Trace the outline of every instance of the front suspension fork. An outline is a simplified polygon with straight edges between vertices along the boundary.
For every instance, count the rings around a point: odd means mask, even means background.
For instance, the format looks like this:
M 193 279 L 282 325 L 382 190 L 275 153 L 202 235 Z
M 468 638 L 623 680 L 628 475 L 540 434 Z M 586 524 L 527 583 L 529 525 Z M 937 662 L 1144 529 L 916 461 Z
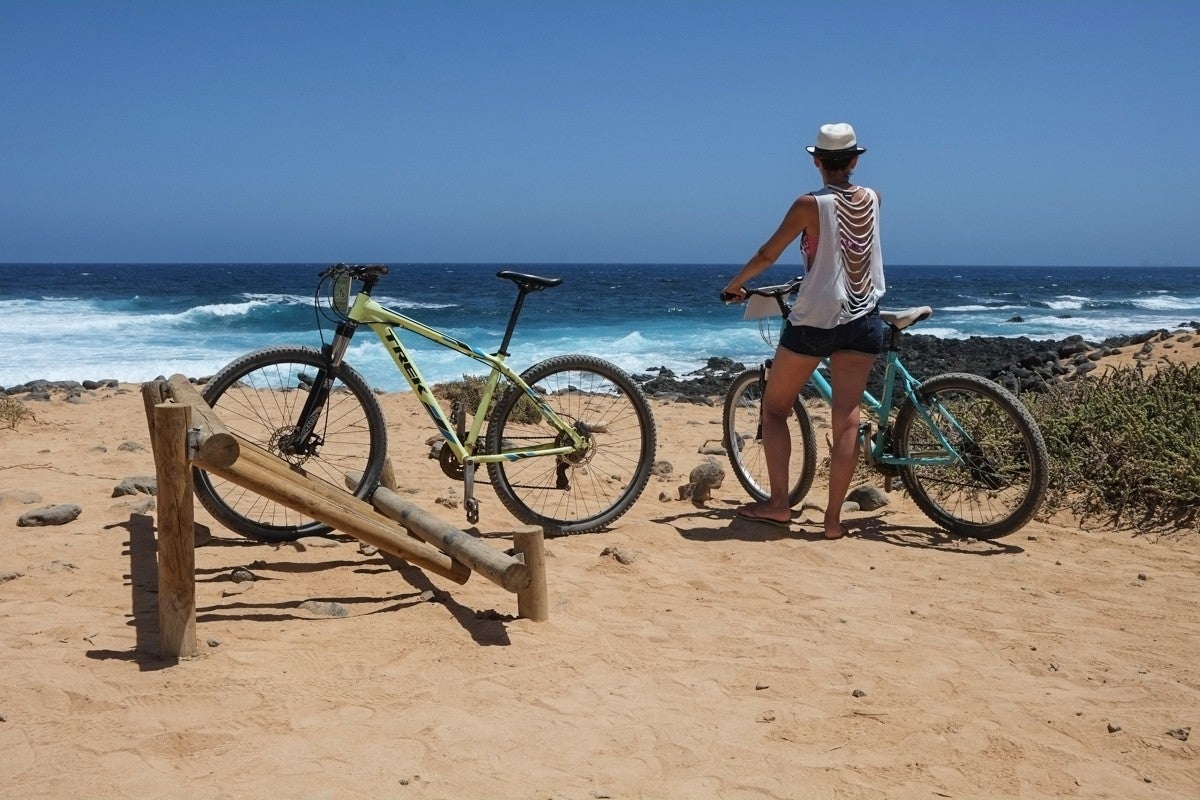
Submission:
M 314 433 L 332 390 L 336 368 L 341 364 L 357 325 L 349 322 L 341 322 L 338 326 L 332 343 L 323 347 L 323 353 L 327 358 L 328 367 L 318 370 L 316 377 L 306 381 L 301 374 L 300 381 L 308 391 L 308 396 L 298 419 L 293 433 L 280 443 L 281 450 L 288 455 L 311 455 L 324 441 Z

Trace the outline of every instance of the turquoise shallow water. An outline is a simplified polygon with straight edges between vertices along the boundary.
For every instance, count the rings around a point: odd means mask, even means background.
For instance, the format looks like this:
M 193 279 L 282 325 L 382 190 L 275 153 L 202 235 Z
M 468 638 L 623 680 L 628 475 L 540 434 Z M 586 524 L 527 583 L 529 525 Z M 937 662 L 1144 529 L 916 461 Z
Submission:
M 76 380 L 110 378 L 135 382 L 177 372 L 194 376 L 209 375 L 241 353 L 267 344 L 320 344 L 312 303 L 318 274 L 327 264 L 0 264 L 0 387 L 37 379 Z M 504 268 L 565 278 L 562 286 L 529 296 L 512 351 L 513 363 L 522 367 L 559 352 L 584 352 L 605 356 L 634 374 L 664 365 L 680 375 L 699 368 L 713 355 L 751 362 L 767 351 L 756 323 L 743 321 L 741 308 L 721 305 L 716 296 L 737 265 L 584 264 L 395 264 L 375 294 L 381 301 L 490 352 L 498 345 L 516 290 L 494 274 Z M 972 336 L 1024 336 L 1034 339 L 1061 339 L 1076 333 L 1095 340 L 1163 327 L 1172 328 L 1200 318 L 1200 268 L 961 267 L 888 265 L 886 308 L 930 304 L 936 313 L 915 331 L 954 339 Z M 348 358 L 379 389 L 398 390 L 406 386 L 373 336 L 359 336 Z M 419 340 L 408 340 L 428 381 L 452 380 L 475 370 L 473 362 Z M 779 283 L 797 274 L 797 269 L 778 265 L 762 276 L 761 283 Z

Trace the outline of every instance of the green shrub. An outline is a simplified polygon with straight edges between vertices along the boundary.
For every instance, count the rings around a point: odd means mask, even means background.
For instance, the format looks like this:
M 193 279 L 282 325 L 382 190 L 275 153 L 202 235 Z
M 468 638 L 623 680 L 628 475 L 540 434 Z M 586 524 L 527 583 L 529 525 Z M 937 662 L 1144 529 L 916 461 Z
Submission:
M 1099 519 L 1114 525 L 1125 525 L 1140 529 L 1194 528 L 1200 515 L 1200 365 L 1186 366 L 1170 364 L 1144 373 L 1139 366 L 1113 369 L 1099 378 L 1079 381 L 1040 396 L 1022 395 L 1044 434 L 1052 464 L 1050 489 L 1043 514 L 1066 508 L 1082 520 Z
M 0 395 L 0 426 L 15 430 L 22 421 L 33 418 L 33 413 L 20 401 L 6 395 Z
M 450 404 L 460 403 L 466 413 L 473 414 L 479 405 L 486 382 L 483 376 L 464 374 L 461 380 L 435 384 L 431 388 L 434 395 Z M 541 419 L 541 413 L 533 402 L 527 397 L 523 397 L 518 403 L 511 419 L 516 422 L 535 423 Z M 512 385 L 502 380 L 494 393 L 491 405 L 487 411 L 489 415 L 497 402 Z
M 464 374 L 461 380 L 434 384 L 431 389 L 435 396 L 451 404 L 461 403 L 464 408 L 472 412 L 478 407 L 486 381 L 482 376 Z

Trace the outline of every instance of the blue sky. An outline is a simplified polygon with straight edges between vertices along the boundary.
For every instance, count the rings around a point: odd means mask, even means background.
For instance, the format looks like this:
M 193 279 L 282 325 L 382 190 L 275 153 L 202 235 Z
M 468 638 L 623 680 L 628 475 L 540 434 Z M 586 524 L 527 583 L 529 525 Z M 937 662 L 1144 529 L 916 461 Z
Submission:
M 1200 265 L 1200 3 L 1190 2 L 582 2 L 20 2 L 0 0 L 0 262 L 48 261 L 219 262 L 268 261 L 741 263 L 768 237 L 795 196 L 816 187 L 818 176 L 804 150 L 821 122 L 850 121 L 868 149 L 854 178 L 883 192 L 884 252 L 889 263 L 1021 265 Z

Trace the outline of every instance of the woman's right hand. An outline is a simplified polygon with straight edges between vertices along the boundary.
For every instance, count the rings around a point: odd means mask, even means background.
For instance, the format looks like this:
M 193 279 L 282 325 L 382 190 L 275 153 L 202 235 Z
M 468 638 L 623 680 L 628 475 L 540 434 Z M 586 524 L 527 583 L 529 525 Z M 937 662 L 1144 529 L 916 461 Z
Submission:
M 747 294 L 744 286 L 738 286 L 728 285 L 720 292 L 720 297 L 721 301 L 728 304 L 735 303 L 739 303 L 745 300 Z

